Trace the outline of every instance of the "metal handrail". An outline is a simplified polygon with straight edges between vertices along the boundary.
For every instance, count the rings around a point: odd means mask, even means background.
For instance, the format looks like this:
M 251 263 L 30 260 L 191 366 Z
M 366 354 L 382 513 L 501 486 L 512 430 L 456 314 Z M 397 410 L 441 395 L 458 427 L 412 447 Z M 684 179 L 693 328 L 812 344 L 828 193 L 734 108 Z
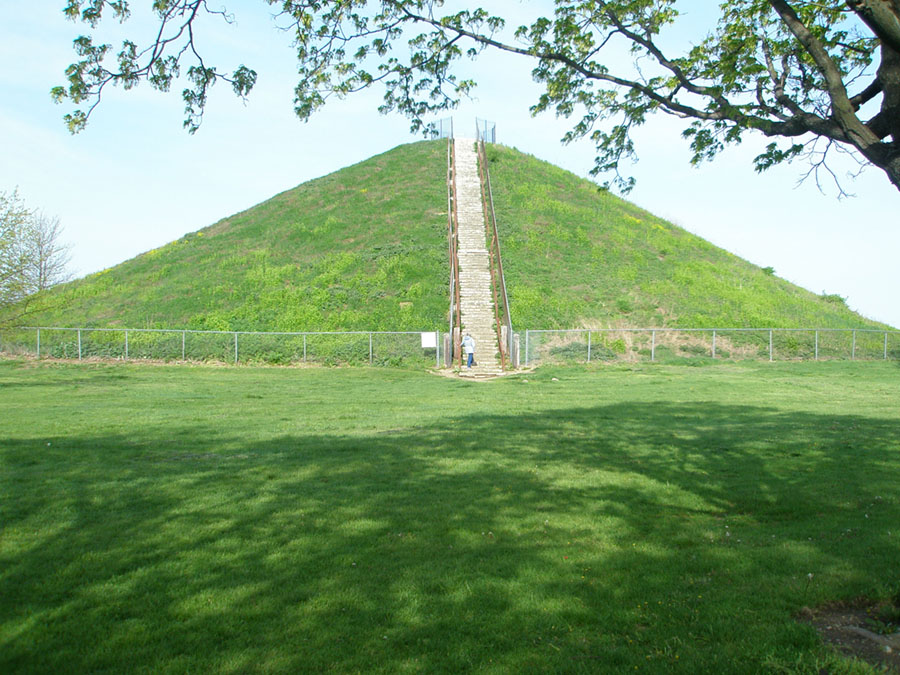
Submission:
M 485 153 L 485 169 L 487 180 L 488 197 L 490 204 L 490 209 L 496 245 L 497 255 L 497 262 L 502 293 L 503 303 L 507 328 L 508 347 L 511 354 L 513 343 L 513 331 L 507 290 L 503 268 L 499 236 L 497 228 L 489 169 Z
M 459 243 L 457 201 L 455 147 L 455 141 L 452 136 L 448 140 L 448 173 L 447 177 L 448 197 L 448 225 L 449 251 L 451 271 L 450 292 L 450 332 L 452 345 L 451 360 L 455 357 L 459 367 L 461 367 L 461 335 L 459 260 L 458 255 Z M 460 330 L 455 330 L 458 324 Z
M 448 237 L 448 255 L 450 267 L 449 294 L 449 333 L 452 337 L 455 320 L 456 307 L 455 304 L 455 280 L 456 276 L 454 250 L 453 249 L 453 199 L 451 183 L 452 167 L 452 136 L 447 141 L 447 168 L 446 173 L 447 195 Z
M 501 362 L 505 352 L 512 359 L 513 345 L 513 333 L 508 296 L 503 269 L 498 232 L 494 207 L 490 177 L 484 141 L 480 140 L 478 144 L 478 148 L 486 226 L 491 243 L 490 251 L 491 259 L 491 276 L 494 289 L 495 314 L 498 336 L 498 342 L 501 347 Z M 497 293 L 498 276 L 504 316 L 504 323 L 507 329 L 507 342 L 504 344 L 500 327 L 501 323 Z
M 502 332 L 499 311 L 499 306 L 497 290 L 497 277 L 495 261 L 496 229 L 491 227 L 493 221 L 488 209 L 487 183 L 485 179 L 486 163 L 486 158 L 482 141 L 478 139 L 477 146 L 479 175 L 481 186 L 483 214 L 486 231 L 486 238 L 490 240 L 489 250 L 490 262 L 489 266 L 493 296 L 493 303 L 496 332 L 501 361 L 501 368 L 506 370 L 506 349 L 502 337 Z

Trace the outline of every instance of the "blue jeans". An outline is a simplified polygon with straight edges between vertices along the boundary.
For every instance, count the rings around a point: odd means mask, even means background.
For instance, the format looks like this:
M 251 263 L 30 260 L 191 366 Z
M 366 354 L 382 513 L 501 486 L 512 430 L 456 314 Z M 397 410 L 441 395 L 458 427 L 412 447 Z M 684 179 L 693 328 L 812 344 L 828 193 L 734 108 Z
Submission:
M 471 368 L 473 364 L 474 360 L 474 354 L 475 353 L 472 352 L 468 353 L 467 366 L 469 368 Z

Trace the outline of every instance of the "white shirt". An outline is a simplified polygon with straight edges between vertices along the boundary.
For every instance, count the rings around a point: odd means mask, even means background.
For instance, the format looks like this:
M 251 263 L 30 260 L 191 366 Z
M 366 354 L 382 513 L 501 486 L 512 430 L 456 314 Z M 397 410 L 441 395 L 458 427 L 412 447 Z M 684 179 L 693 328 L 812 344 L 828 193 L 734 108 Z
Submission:
M 463 338 L 462 343 L 466 353 L 470 354 L 474 353 L 475 349 L 475 341 L 471 336 L 467 335 Z

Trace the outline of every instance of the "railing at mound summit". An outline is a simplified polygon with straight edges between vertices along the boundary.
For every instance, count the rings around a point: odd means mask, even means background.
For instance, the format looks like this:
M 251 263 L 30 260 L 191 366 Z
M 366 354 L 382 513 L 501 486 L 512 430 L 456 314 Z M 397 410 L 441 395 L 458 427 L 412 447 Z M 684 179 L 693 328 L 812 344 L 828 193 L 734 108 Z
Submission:
M 497 143 L 496 123 L 491 121 L 476 118 L 476 139 L 488 143 Z
M 31 327 L 0 329 L 0 354 L 11 357 L 25 356 L 62 359 L 141 360 L 298 365 L 358 365 L 439 368 L 443 365 L 441 331 L 263 332 L 158 329 Z M 518 336 L 523 343 L 521 365 L 529 367 L 553 364 L 636 362 L 687 363 L 706 360 L 727 361 L 750 360 L 778 361 L 801 360 L 900 360 L 900 331 L 871 329 L 796 329 L 624 328 L 618 329 L 528 330 Z

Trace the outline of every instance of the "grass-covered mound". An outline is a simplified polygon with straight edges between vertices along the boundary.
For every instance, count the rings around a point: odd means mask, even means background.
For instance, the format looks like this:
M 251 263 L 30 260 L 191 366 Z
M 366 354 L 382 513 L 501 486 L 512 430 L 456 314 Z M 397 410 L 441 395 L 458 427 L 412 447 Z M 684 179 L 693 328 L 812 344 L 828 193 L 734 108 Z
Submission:
M 31 325 L 162 327 L 219 330 L 396 330 L 437 328 L 448 307 L 447 290 L 449 271 L 446 237 L 446 144 L 425 142 L 406 145 L 283 193 L 255 207 L 112 268 L 56 289 L 56 293 L 45 300 L 57 309 L 27 318 Z
M 408 144 L 283 193 L 255 207 L 112 268 L 52 290 L 40 300 L 53 308 L 27 317 L 28 325 L 271 331 L 429 330 L 445 328 L 449 306 L 446 197 L 446 141 Z M 662 220 L 568 172 L 508 147 L 490 146 L 489 158 L 514 328 L 631 327 L 872 327 L 878 325 L 849 310 L 838 295 L 818 296 Z
M 511 148 L 494 145 L 487 150 L 513 323 L 516 328 L 630 327 L 872 327 L 876 324 L 849 310 L 839 295 L 816 295 L 738 257 L 611 194 L 599 191 L 596 185 L 562 169 Z

